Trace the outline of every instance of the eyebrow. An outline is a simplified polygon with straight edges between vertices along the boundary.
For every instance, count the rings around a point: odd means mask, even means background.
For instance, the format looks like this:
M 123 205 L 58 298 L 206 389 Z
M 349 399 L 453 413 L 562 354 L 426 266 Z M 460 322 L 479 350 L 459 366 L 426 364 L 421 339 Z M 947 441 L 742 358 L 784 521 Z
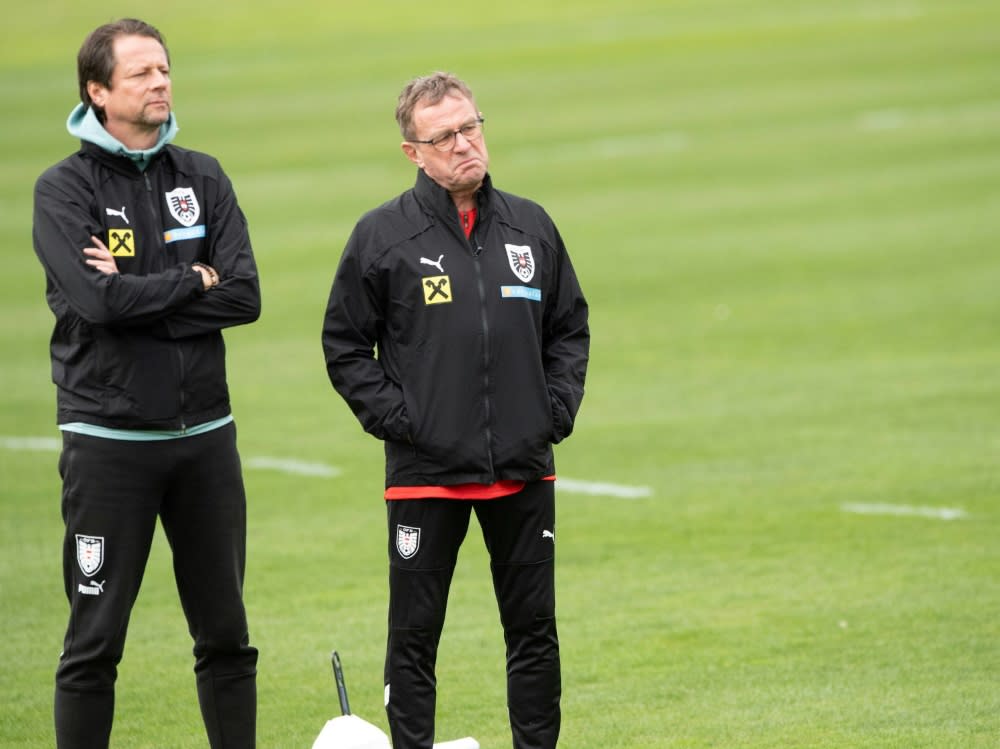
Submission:
M 118 66 L 123 72 L 130 74 L 152 70 L 170 69 L 170 63 L 165 60 L 145 60 L 141 61 L 120 62 Z
M 430 136 L 429 140 L 433 140 L 439 137 L 454 134 L 455 130 L 459 130 L 468 125 L 476 123 L 479 119 L 478 115 L 475 115 L 461 123 L 457 128 L 445 129 L 440 130 L 434 135 Z

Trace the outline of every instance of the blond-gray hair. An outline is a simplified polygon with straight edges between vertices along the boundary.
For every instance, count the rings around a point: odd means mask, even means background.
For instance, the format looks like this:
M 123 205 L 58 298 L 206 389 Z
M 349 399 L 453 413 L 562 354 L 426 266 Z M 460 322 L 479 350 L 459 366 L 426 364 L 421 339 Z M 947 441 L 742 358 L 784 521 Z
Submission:
M 429 75 L 416 78 L 409 82 L 399 94 L 395 116 L 404 140 L 413 140 L 416 136 L 412 129 L 412 120 L 414 109 L 418 103 L 433 105 L 450 95 L 458 95 L 469 99 L 475 107 L 475 100 L 471 90 L 466 83 L 453 74 L 439 71 Z

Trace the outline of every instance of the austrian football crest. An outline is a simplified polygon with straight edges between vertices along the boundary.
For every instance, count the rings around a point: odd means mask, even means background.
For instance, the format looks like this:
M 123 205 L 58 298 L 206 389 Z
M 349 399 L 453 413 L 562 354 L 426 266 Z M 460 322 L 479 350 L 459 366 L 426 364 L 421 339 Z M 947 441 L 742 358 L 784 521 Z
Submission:
M 402 525 L 397 525 L 396 544 L 397 550 L 402 558 L 408 559 L 414 556 L 418 552 L 420 541 L 420 529 Z
M 89 577 L 94 575 L 101 569 L 104 559 L 104 537 L 76 534 L 76 551 L 78 563 L 83 573 Z
M 200 216 L 200 208 L 196 197 L 192 188 L 182 186 L 164 194 L 165 196 L 170 214 L 183 225 L 187 227 L 193 226 Z
M 528 282 L 532 280 L 535 270 L 535 264 L 530 246 L 521 246 L 509 244 L 505 244 L 508 259 L 511 269 L 518 278 L 524 282 Z

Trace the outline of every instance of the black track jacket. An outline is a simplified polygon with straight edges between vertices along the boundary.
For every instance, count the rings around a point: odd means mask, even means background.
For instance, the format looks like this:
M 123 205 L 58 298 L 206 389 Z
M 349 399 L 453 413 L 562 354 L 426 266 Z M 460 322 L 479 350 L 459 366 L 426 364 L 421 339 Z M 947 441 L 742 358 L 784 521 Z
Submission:
M 259 283 L 245 220 L 229 180 L 213 157 L 171 145 L 164 146 L 143 173 L 126 157 L 114 155 L 86 141 L 79 151 L 44 172 L 35 185 L 33 243 L 46 273 L 46 299 L 56 318 L 50 344 L 53 382 L 57 385 L 58 423 L 81 422 L 113 428 L 182 430 L 230 414 L 222 328 L 255 321 L 260 313 Z M 115 256 L 119 274 L 106 275 L 85 264 L 84 247 L 93 246 L 92 235 L 102 239 Z M 192 262 L 204 262 L 217 269 L 221 283 L 206 292 Z
M 349 238 L 334 278 L 321 338 L 330 380 L 369 433 L 386 442 L 386 486 L 450 485 L 473 482 L 487 484 L 503 479 L 533 481 L 555 472 L 551 445 L 570 435 L 583 395 L 589 348 L 588 308 L 561 237 L 547 213 L 536 203 L 493 188 L 488 174 L 478 195 L 477 220 L 470 242 L 460 226 L 458 212 L 447 192 L 419 170 L 415 187 L 362 217 Z

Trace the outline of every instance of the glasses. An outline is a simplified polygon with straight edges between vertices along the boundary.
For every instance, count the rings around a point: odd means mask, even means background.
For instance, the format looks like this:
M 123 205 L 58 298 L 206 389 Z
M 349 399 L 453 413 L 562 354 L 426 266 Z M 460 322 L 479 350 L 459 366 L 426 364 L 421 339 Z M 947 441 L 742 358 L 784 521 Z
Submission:
M 410 140 L 410 142 L 420 144 L 428 144 L 432 146 L 437 150 L 443 152 L 452 150 L 456 142 L 456 136 L 460 133 L 466 140 L 471 142 L 477 140 L 482 136 L 483 130 L 483 126 L 485 121 L 483 117 L 479 117 L 474 120 L 467 123 L 455 130 L 444 133 L 428 140 Z

